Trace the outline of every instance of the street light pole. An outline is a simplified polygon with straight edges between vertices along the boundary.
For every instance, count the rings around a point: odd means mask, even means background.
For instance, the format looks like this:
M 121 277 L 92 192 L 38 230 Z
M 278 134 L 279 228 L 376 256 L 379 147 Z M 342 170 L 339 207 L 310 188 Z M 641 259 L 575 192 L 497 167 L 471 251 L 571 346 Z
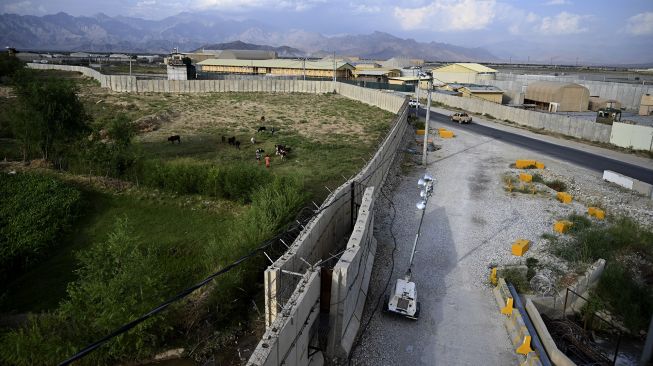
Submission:
M 427 150 L 428 146 L 429 124 L 430 115 L 431 99 L 432 79 L 429 79 L 428 83 L 428 87 L 427 94 L 428 94 L 427 101 L 427 106 L 425 122 L 425 129 L 423 147 L 422 165 L 426 167 L 427 163 Z
M 416 108 L 416 117 L 419 118 L 420 101 L 419 96 L 420 96 L 420 92 L 421 72 L 421 68 L 418 68 L 418 75 L 416 87 L 417 91 L 416 92 L 417 103 Z

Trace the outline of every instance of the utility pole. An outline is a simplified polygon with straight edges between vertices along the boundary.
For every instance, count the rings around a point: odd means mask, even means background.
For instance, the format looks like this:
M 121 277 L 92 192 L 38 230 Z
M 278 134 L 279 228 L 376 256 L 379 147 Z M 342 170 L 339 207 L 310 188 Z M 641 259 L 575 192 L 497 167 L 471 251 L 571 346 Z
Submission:
M 421 72 L 421 66 L 418 70 L 416 89 L 417 106 L 416 107 L 416 117 L 419 118 L 420 101 L 419 96 L 420 96 L 420 92 Z
M 422 165 L 426 168 L 427 162 L 427 150 L 428 144 L 429 126 L 431 99 L 432 79 L 429 79 L 428 84 L 428 89 L 427 106 L 425 124 L 425 130 L 424 137 L 423 150 Z
M 333 89 L 335 92 L 336 88 L 336 54 L 334 50 L 333 55 Z
M 130 57 L 129 62 L 129 76 L 133 75 L 132 74 L 132 60 Z
M 305 82 L 306 78 L 306 58 L 304 58 L 303 61 L 303 79 Z

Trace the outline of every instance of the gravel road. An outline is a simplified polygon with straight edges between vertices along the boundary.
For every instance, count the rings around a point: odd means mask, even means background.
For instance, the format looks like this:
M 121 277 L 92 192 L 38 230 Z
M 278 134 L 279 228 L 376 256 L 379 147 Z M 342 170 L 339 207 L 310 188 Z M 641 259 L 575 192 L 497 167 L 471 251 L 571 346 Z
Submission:
M 524 263 L 527 256 L 535 256 L 542 261 L 556 261 L 546 253 L 546 241 L 540 237 L 545 232 L 552 233 L 553 222 L 575 212 L 581 214 L 585 212 L 589 198 L 607 202 L 608 210 L 623 211 L 650 223 L 652 205 L 636 195 L 603 182 L 595 172 L 472 132 L 465 130 L 467 126 L 453 127 L 447 123 L 447 129 L 455 130 L 456 138 L 445 140 L 436 137 L 434 142 L 442 148 L 429 155 L 428 171 L 436 178 L 434 193 L 427 206 L 413 271 L 421 307 L 420 320 L 413 321 L 382 313 L 383 299 L 374 313 L 378 298 L 391 292 L 395 279 L 405 274 L 419 219 L 419 212 L 415 207 L 419 191 L 416 182 L 425 171 L 417 165 L 390 179 L 383 190 L 393 205 L 381 195 L 376 208 L 375 236 L 379 242 L 363 324 L 373 315 L 368 327 L 363 332 L 358 346 L 353 350 L 352 365 L 500 365 L 517 364 L 518 359 L 513 350 L 487 281 L 489 263 Z M 555 200 L 553 191 L 535 195 L 505 192 L 503 174 L 518 174 L 508 166 L 519 158 L 536 159 L 545 163 L 547 177 L 557 177 L 569 182 L 576 195 L 588 199 L 565 205 Z M 531 250 L 522 258 L 510 255 L 510 244 L 519 238 L 531 239 Z M 390 272 L 394 242 L 390 231 L 391 227 L 397 242 L 392 279 L 386 291 L 385 285 Z M 445 127 L 437 122 L 431 127 Z M 393 222 L 393 206 L 397 211 Z

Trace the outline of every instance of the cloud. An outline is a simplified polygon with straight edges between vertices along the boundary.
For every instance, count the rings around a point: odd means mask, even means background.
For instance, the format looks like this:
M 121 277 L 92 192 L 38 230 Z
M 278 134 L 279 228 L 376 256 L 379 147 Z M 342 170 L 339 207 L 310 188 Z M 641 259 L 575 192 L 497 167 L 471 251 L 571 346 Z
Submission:
M 297 11 L 305 10 L 313 7 L 317 4 L 327 2 L 327 0 L 283 0 L 279 1 L 271 0 L 198 0 L 194 7 L 198 9 L 214 9 L 223 10 L 246 11 L 258 8 L 283 9 L 289 9 Z
M 413 8 L 405 8 L 395 7 L 393 14 L 402 28 L 407 30 L 416 29 L 429 29 L 435 31 L 457 31 L 478 30 L 486 28 L 494 20 L 496 13 L 496 0 L 434 0 L 429 4 L 421 7 Z
M 653 12 L 644 12 L 628 18 L 627 23 L 625 29 L 626 32 L 635 35 L 649 35 L 653 34 Z
M 567 5 L 571 4 L 571 2 L 567 0 L 551 0 L 547 2 L 543 5 L 551 6 L 562 5 Z
M 581 26 L 581 22 L 586 19 L 590 18 L 590 16 L 584 15 L 579 15 L 566 12 L 562 12 L 557 15 L 552 17 L 543 17 L 539 25 L 536 30 L 546 35 L 554 35 L 573 34 L 582 33 L 588 31 L 588 28 Z
M 35 14 L 42 15 L 46 13 L 46 9 L 41 5 L 37 6 L 30 1 L 26 0 L 27 1 L 21 1 L 13 3 L 6 4 L 2 6 L 3 12 L 6 13 L 10 13 L 24 15 L 33 15 Z

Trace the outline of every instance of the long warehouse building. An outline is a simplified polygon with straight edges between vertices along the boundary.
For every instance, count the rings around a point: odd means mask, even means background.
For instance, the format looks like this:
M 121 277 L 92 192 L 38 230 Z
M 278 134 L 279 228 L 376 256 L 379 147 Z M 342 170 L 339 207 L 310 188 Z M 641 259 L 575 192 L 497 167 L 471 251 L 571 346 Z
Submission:
M 347 62 L 337 61 L 334 66 L 334 61 L 310 61 L 281 59 L 259 60 L 225 59 L 208 59 L 197 63 L 198 73 L 205 74 L 209 74 L 213 73 L 220 74 L 270 75 L 273 76 L 304 76 L 314 78 L 332 78 L 335 70 L 337 79 L 348 79 L 352 77 L 352 73 L 355 68 Z

